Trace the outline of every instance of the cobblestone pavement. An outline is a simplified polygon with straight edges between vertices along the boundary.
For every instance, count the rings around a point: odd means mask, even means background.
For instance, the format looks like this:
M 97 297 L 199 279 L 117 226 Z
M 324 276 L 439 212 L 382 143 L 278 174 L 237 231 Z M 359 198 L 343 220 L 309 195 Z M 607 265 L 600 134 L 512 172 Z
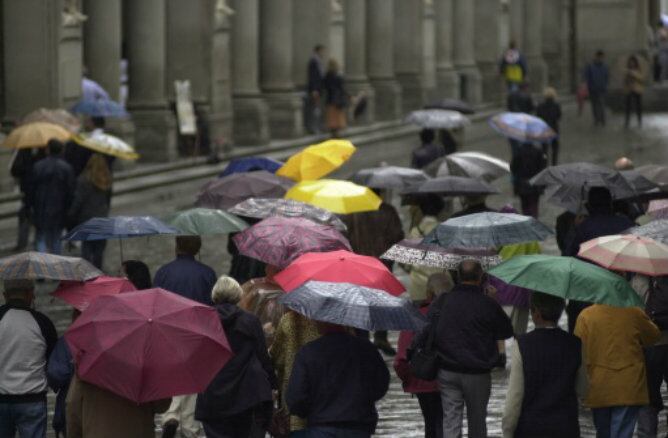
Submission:
M 589 161 L 610 165 L 618 156 L 627 155 L 639 165 L 649 163 L 668 163 L 668 149 L 666 145 L 668 130 L 668 115 L 646 115 L 644 130 L 624 129 L 618 116 L 611 117 L 608 127 L 595 129 L 591 125 L 591 120 L 588 112 L 578 118 L 570 105 L 565 112 L 561 142 L 561 161 Z M 389 393 L 379 404 L 380 419 L 377 434 L 381 436 L 402 437 L 422 437 L 422 423 L 417 401 L 402 392 L 399 381 L 392 371 L 393 377 Z M 361 168 L 375 166 L 382 162 L 397 165 L 407 165 L 411 148 L 416 145 L 397 141 L 388 141 L 374 147 L 362 148 L 336 176 L 344 177 Z M 126 259 L 136 258 L 148 263 L 152 271 L 173 257 L 173 241 L 167 238 L 142 238 L 123 242 L 123 250 Z M 484 151 L 508 159 L 509 155 L 508 143 L 485 125 L 475 125 L 464 149 Z M 488 424 L 490 436 L 501 436 L 501 419 L 508 371 L 494 372 L 492 395 L 490 402 Z M 212 237 L 205 240 L 201 257 L 202 261 L 209 264 L 221 274 L 227 271 L 229 262 L 226 252 L 226 237 Z M 136 214 L 140 213 L 165 214 L 189 206 L 195 200 L 193 196 L 175 199 L 169 197 L 163 202 L 145 206 L 145 211 L 117 210 L 113 213 Z M 54 317 L 61 332 L 67 327 L 69 309 L 41 293 L 37 306 Z M 119 249 L 117 242 L 110 242 L 107 249 L 105 269 L 110 274 L 118 273 Z M 497 207 L 516 200 L 512 198 L 509 181 L 504 179 L 497 182 L 503 194 L 490 198 L 490 204 Z M 540 219 L 553 226 L 558 209 L 542 202 Z M 595 437 L 588 412 L 583 411 L 581 417 L 583 437 Z M 556 245 L 553 239 L 545 243 L 544 250 L 549 253 L 556 253 Z M 666 430 L 663 420 L 661 425 L 664 435 Z M 513 343 L 508 342 L 509 353 Z M 391 359 L 387 357 L 390 367 Z

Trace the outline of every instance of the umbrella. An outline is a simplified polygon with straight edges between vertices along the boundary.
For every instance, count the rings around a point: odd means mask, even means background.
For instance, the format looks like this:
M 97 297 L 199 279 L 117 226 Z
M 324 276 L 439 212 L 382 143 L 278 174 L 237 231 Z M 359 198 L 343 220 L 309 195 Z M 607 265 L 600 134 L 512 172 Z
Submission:
M 581 244 L 578 256 L 591 261 L 610 270 L 639 273 L 649 276 L 657 276 L 668 275 L 668 246 L 646 237 L 642 237 L 630 234 L 624 235 L 609 235 L 590 240 Z
M 91 241 L 98 240 L 119 239 L 166 234 L 178 234 L 178 230 L 167 225 L 152 216 L 117 216 L 113 217 L 95 217 L 77 226 L 68 233 L 63 239 L 70 241 Z
M 62 281 L 57 289 L 51 293 L 53 296 L 61 299 L 80 311 L 84 311 L 94 299 L 104 295 L 115 295 L 121 293 L 129 292 L 137 290 L 134 286 L 128 279 L 124 278 L 104 276 L 100 276 L 94 279 L 84 282 Z
M 455 249 L 447 250 L 437 245 L 422 244 L 420 239 L 404 239 L 393 246 L 383 254 L 379 258 L 393 261 L 404 264 L 434 268 L 449 269 L 456 269 L 461 262 L 467 260 L 476 260 L 481 263 L 484 269 L 498 265 L 502 260 L 495 252 L 486 249 L 472 250 Z
M 294 291 L 279 298 L 279 303 L 313 320 L 373 331 L 384 330 L 420 330 L 426 323 L 426 319 L 411 303 L 404 299 L 392 296 L 383 291 L 353 284 L 309 281 Z
M 430 178 L 421 170 L 411 168 L 394 166 L 384 166 L 382 167 L 370 168 L 361 170 L 355 173 L 351 179 L 354 183 L 372 188 L 383 189 L 405 189 L 411 185 L 423 182 Z
M 241 231 L 247 228 L 248 224 L 233 214 L 227 212 L 222 210 L 202 208 L 194 208 L 172 214 L 164 220 L 166 224 L 178 230 L 178 235 L 197 235 L 201 236 L 232 233 Z
M 484 212 L 472 214 L 450 219 L 440 224 L 423 239 L 423 243 L 436 244 L 444 248 L 496 248 L 510 244 L 544 240 L 553 233 L 548 227 L 532 217 L 509 213 Z
M 522 142 L 547 142 L 557 137 L 557 133 L 553 130 L 541 119 L 526 113 L 514 112 L 505 112 L 496 115 L 489 119 L 490 125 L 499 133 L 509 138 Z
M 543 255 L 526 255 L 514 257 L 487 272 L 508 284 L 557 296 L 561 298 L 624 307 L 645 306 L 639 296 L 624 278 L 598 266 L 570 257 Z
M 349 283 L 382 290 L 396 296 L 404 292 L 405 288 L 387 268 L 384 264 L 374 257 L 359 255 L 348 251 L 341 250 L 321 253 L 310 253 L 302 255 L 293 262 L 289 266 L 274 277 L 275 282 L 280 285 L 283 290 L 290 291 L 311 280 Z
M 653 164 L 641 166 L 635 170 L 640 174 L 661 187 L 668 186 L 668 166 Z
M 668 245 L 668 219 L 658 219 L 650 222 L 644 225 L 631 228 L 627 232 L 635 235 L 647 237 Z
M 417 110 L 410 113 L 406 118 L 406 122 L 428 129 L 453 129 L 465 127 L 470 124 L 470 120 L 460 112 L 440 109 L 427 109 L 423 110 Z
M 244 173 L 235 173 L 209 182 L 203 186 L 196 200 L 196 206 L 210 208 L 228 209 L 245 200 L 254 197 L 278 198 L 283 197 L 288 189 L 294 185 L 294 182 L 286 178 L 280 177 L 266 171 L 253 171 Z
M 286 163 L 281 168 L 276 171 L 277 175 L 289 178 L 295 181 L 312 180 L 318 179 L 328 174 L 337 169 L 351 157 L 356 150 L 355 146 L 349 140 L 333 139 L 318 144 L 307 147 L 300 152 L 290 157 Z
M 162 289 L 149 289 L 141 291 L 102 296 L 93 301 L 90 305 L 65 333 L 65 338 L 77 367 L 77 374 L 82 380 L 98 386 L 136 403 L 144 403 L 177 395 L 198 393 L 204 390 L 233 354 L 228 343 L 216 310 Z
M 446 156 L 434 161 L 425 168 L 425 172 L 433 177 L 447 176 L 451 175 L 469 177 L 477 179 L 481 179 L 489 182 L 506 175 L 510 173 L 510 167 L 509 163 L 505 161 L 481 152 L 457 152 Z
M 102 132 L 96 132 L 90 135 L 86 134 L 80 134 L 73 137 L 73 140 L 79 145 L 96 152 L 126 160 L 135 160 L 139 158 L 139 156 L 131 145 L 119 138 Z
M 315 181 L 303 181 L 297 184 L 293 187 L 285 194 L 285 198 L 301 201 L 330 211 L 339 214 L 347 214 L 361 212 L 378 210 L 382 201 L 376 194 L 367 187 L 357 185 L 351 182 L 338 180 L 323 179 Z
M 499 190 L 487 183 L 473 178 L 454 176 L 443 176 L 424 181 L 406 189 L 403 193 L 409 194 L 414 193 L 433 193 L 440 194 L 444 196 L 470 196 L 496 194 L 499 193 Z
M 346 231 L 346 226 L 340 218 L 336 215 L 327 210 L 307 204 L 302 202 L 289 199 L 275 198 L 249 198 L 228 210 L 229 212 L 240 216 L 263 219 L 274 216 L 285 217 L 301 217 L 326 225 L 332 226 L 341 231 Z
M 94 117 L 124 118 L 129 116 L 129 114 L 121 104 L 109 99 L 94 99 L 92 100 L 81 100 L 74 105 L 71 109 L 72 112 L 76 114 L 81 114 Z
M 71 132 L 75 133 L 79 131 L 81 125 L 78 119 L 74 115 L 63 109 L 52 109 L 40 108 L 25 116 L 22 120 L 22 124 L 25 124 L 35 122 L 45 122 L 55 124 L 60 126 Z
M 438 101 L 433 102 L 424 106 L 423 109 L 433 109 L 450 110 L 459 112 L 466 115 L 474 114 L 475 112 L 474 108 L 468 103 L 461 100 L 457 99 L 446 98 Z
M 664 199 L 659 199 L 657 200 L 652 200 L 649 204 L 647 211 L 647 214 L 656 219 L 668 219 L 668 200 Z
M 0 259 L 0 280 L 22 279 L 35 280 L 40 279 L 59 280 L 86 281 L 102 275 L 102 272 L 87 261 L 77 257 L 68 257 L 44 253 L 32 252 L 26 252 L 6 257 Z
M 42 122 L 32 122 L 20 126 L 12 130 L 8 136 L 4 139 L 3 146 L 14 149 L 21 149 L 45 147 L 50 139 L 55 139 L 63 142 L 70 139 L 72 134 L 64 128 L 54 123 Z
M 235 159 L 229 162 L 229 163 L 219 177 L 224 177 L 236 173 L 242 173 L 259 170 L 264 170 L 271 173 L 274 173 L 285 164 L 281 162 L 267 157 L 255 156 L 247 157 Z
M 342 249 L 351 249 L 348 241 L 339 231 L 332 227 L 316 223 L 304 218 L 270 217 L 259 222 L 234 236 L 233 240 L 238 249 L 240 254 L 254 258 L 268 264 L 284 268 L 301 255 L 310 252 L 321 252 Z

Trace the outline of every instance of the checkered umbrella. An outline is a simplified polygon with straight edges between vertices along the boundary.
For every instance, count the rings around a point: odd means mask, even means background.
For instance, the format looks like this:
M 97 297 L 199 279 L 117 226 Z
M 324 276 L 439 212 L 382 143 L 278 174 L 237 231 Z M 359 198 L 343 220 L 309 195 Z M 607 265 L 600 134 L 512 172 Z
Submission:
M 405 239 L 392 246 L 389 250 L 384 253 L 380 258 L 394 261 L 399 263 L 417 266 L 446 269 L 455 269 L 463 260 L 476 260 L 480 262 L 484 269 L 501 264 L 501 258 L 494 252 L 486 249 L 474 250 L 446 250 L 437 245 L 422 244 L 419 239 Z
M 16 280 L 21 279 L 34 280 L 38 279 L 59 280 L 86 281 L 102 275 L 102 272 L 86 261 L 77 257 L 67 257 L 43 253 L 33 252 L 26 252 L 6 257 L 0 259 L 0 280 Z
M 644 225 L 631 228 L 625 232 L 635 235 L 647 237 L 668 245 L 668 219 L 661 219 L 652 221 Z
M 309 281 L 297 289 L 279 298 L 280 303 L 301 314 L 313 320 L 373 331 L 380 330 L 419 330 L 426 324 L 425 319 L 415 307 L 405 299 L 395 297 L 382 290 L 373 289 L 348 283 L 338 283 Z
M 328 225 L 342 231 L 346 231 L 346 226 L 337 215 L 327 210 L 298 201 L 290 199 L 274 198 L 250 198 L 227 210 L 231 213 L 241 216 L 262 219 L 275 216 L 282 217 L 305 218 L 324 225 Z

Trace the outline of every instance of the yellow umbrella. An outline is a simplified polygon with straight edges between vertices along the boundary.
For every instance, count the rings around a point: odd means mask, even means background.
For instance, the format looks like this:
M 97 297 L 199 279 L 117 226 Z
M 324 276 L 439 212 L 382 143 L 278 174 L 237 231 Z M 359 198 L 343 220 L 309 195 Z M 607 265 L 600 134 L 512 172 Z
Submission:
M 62 127 L 56 124 L 45 122 L 32 122 L 20 126 L 11 131 L 4 141 L 3 146 L 15 149 L 21 149 L 45 147 L 50 139 L 55 139 L 62 141 L 66 141 L 70 139 L 72 134 Z
M 276 172 L 277 175 L 286 177 L 296 181 L 311 180 L 315 180 L 324 176 L 337 169 L 352 156 L 356 149 L 354 145 L 348 140 L 332 139 L 324 142 L 306 147 L 305 149 L 289 158 L 287 162 Z
M 116 157 L 127 160 L 135 160 L 139 158 L 139 155 L 135 152 L 134 148 L 119 138 L 105 133 L 95 133 L 91 135 L 77 135 L 72 138 L 78 144 L 84 147 L 100 153 Z
M 358 185 L 348 181 L 328 179 L 308 181 L 303 181 L 295 185 L 286 193 L 285 198 L 304 202 L 330 211 L 339 214 L 347 214 L 360 212 L 377 210 L 380 206 L 382 201 L 374 192 L 367 187 Z
M 64 109 L 54 109 L 40 108 L 25 116 L 22 120 L 22 124 L 25 124 L 35 122 L 46 122 L 58 125 L 74 133 L 79 132 L 80 127 L 80 123 L 79 119 Z

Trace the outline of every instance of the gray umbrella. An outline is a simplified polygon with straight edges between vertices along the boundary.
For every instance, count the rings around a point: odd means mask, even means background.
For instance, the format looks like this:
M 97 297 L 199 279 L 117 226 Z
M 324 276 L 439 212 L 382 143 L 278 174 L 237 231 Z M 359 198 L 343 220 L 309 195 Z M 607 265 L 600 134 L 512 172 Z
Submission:
M 661 187 L 668 187 L 668 166 L 652 164 L 648 165 L 641 166 L 636 169 L 637 172 Z
M 456 269 L 460 262 L 467 260 L 476 260 L 480 262 L 484 269 L 501 264 L 501 259 L 496 252 L 488 249 L 472 250 L 460 251 L 462 250 L 447 250 L 437 245 L 422 244 L 420 239 L 404 239 L 393 246 L 383 254 L 379 258 L 410 265 L 446 269 Z
M 506 175 L 510 174 L 510 166 L 508 162 L 487 154 L 479 152 L 472 151 L 470 152 L 459 152 L 451 154 L 434 161 L 425 168 L 425 172 L 430 175 L 437 177 L 451 175 L 462 176 L 485 180 L 489 182 Z
M 327 210 L 298 201 L 289 199 L 277 198 L 250 198 L 237 204 L 227 211 L 240 216 L 262 219 L 275 216 L 284 217 L 302 217 L 325 225 L 329 225 L 343 231 L 347 229 L 342 220 L 335 214 Z
M 450 219 L 440 224 L 423 239 L 422 243 L 429 244 L 437 244 L 444 248 L 497 248 L 505 245 L 543 240 L 554 233 L 548 227 L 532 217 L 509 213 L 483 212 Z
M 417 125 L 424 128 L 431 129 L 454 129 L 463 127 L 470 124 L 470 120 L 465 116 L 459 112 L 455 111 L 438 109 L 426 109 L 411 112 L 406 118 L 406 122 Z
M 646 237 L 653 239 L 665 244 L 668 244 L 668 219 L 661 219 L 659 220 L 655 220 L 644 225 L 631 228 L 626 232 L 636 235 Z
M 414 184 L 420 183 L 429 179 L 429 176 L 421 170 L 404 167 L 392 166 L 381 167 L 364 169 L 357 172 L 353 175 L 352 180 L 354 183 L 366 186 L 371 188 L 384 189 L 397 189 L 402 190 Z
M 437 109 L 457 111 L 461 113 L 469 115 L 475 113 L 475 109 L 468 103 L 464 101 L 457 99 L 448 98 L 432 102 L 428 104 L 423 107 L 425 109 Z
M 499 190 L 487 183 L 473 178 L 454 176 L 445 176 L 431 179 L 422 183 L 414 185 L 406 189 L 403 193 L 407 194 L 424 193 L 435 193 L 447 196 L 468 196 L 498 194 Z
M 404 299 L 395 297 L 384 291 L 347 283 L 339 283 L 310 281 L 278 299 L 279 303 L 313 320 L 373 331 L 380 330 L 419 330 L 426 324 L 425 319 L 411 303 Z

